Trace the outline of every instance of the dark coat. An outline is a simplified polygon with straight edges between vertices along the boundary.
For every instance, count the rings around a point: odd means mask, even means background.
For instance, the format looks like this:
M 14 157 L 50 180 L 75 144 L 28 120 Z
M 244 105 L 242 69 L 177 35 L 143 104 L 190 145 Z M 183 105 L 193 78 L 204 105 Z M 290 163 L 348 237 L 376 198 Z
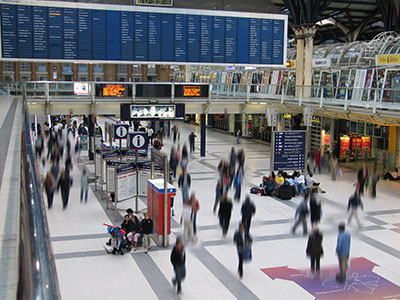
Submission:
M 233 206 L 231 201 L 225 200 L 227 201 L 222 201 L 220 204 L 218 214 L 219 217 L 229 218 L 231 217 L 232 207 Z
M 321 204 L 316 201 L 315 199 L 311 199 L 310 202 L 310 214 L 311 222 L 319 222 L 321 217 Z
M 247 201 L 247 199 L 243 204 L 241 208 L 242 218 L 244 219 L 248 219 L 252 217 L 255 213 L 256 210 L 254 205 L 251 201 Z
M 121 229 L 122 229 L 127 233 L 132 232 L 133 230 L 133 224 L 132 220 L 128 219 L 130 220 L 126 221 L 125 218 L 121 224 Z
M 173 250 L 172 250 L 170 259 L 172 264 L 174 267 L 185 266 L 186 257 L 184 248 L 182 245 L 182 250 L 180 253 L 176 248 L 176 246 L 174 246 Z
M 321 232 L 317 230 L 318 231 L 312 231 L 312 232 L 309 237 L 306 250 L 307 256 L 319 258 L 323 255 L 323 251 L 322 244 L 323 237 Z
M 250 235 L 246 232 L 244 232 L 244 239 L 246 240 L 243 240 L 243 236 L 239 230 L 237 230 L 234 235 L 234 237 L 233 239 L 236 245 L 238 253 L 242 253 L 246 242 L 246 245 L 250 244 L 252 241 L 252 239 Z
M 151 218 L 146 219 L 148 220 L 144 219 L 143 219 L 141 224 L 142 226 L 142 230 L 144 234 L 151 234 L 153 230 L 153 222 Z
M 183 185 L 184 180 L 184 176 L 187 176 L 187 183 L 190 188 L 191 184 L 191 178 L 190 174 L 186 173 L 185 175 L 183 174 L 180 175 L 178 181 L 178 187 L 182 187 Z

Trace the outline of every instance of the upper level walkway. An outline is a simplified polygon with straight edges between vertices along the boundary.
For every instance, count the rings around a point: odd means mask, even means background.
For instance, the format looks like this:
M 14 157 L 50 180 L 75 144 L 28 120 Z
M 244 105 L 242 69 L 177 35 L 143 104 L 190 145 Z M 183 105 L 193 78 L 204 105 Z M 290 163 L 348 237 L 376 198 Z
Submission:
M 86 95 L 78 94 L 75 86 L 83 83 L 77 82 L 26 82 L 29 107 L 32 113 L 48 113 L 52 114 L 63 113 L 67 114 L 71 111 L 75 113 L 120 114 L 119 103 L 146 103 L 150 102 L 167 103 L 185 103 L 186 113 L 265 113 L 267 106 L 275 106 L 284 112 L 297 110 L 301 113 L 303 105 L 314 107 L 314 112 L 322 114 L 335 114 L 340 117 L 345 118 L 351 117 L 351 114 L 366 116 L 382 123 L 394 124 L 400 116 L 400 102 L 391 99 L 397 99 L 400 92 L 396 89 L 315 86 L 309 87 L 305 86 L 261 84 L 232 84 L 212 83 L 208 84 L 200 83 L 138 83 L 116 82 L 91 82 L 86 85 L 87 91 Z M 173 93 L 176 85 L 199 86 L 207 85 L 209 91 L 207 97 L 179 97 Z M 168 87 L 170 92 L 163 96 L 149 96 L 137 94 L 137 87 L 147 86 L 152 89 L 162 85 Z M 105 96 L 99 91 L 106 85 L 121 88 L 124 92 L 118 97 Z M 8 92 L 13 93 L 18 93 L 19 87 L 9 87 Z M 393 97 L 382 97 L 389 94 Z

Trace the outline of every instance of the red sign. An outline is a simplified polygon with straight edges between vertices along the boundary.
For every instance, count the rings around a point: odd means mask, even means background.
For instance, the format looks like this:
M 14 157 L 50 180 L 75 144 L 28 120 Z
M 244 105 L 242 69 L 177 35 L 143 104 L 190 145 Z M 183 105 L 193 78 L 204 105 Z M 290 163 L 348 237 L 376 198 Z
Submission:
M 371 142 L 371 138 L 369 137 L 364 137 L 360 138 L 362 139 L 362 155 L 366 155 L 365 154 L 366 149 L 368 152 L 368 157 L 370 154 Z
M 347 150 L 351 149 L 350 148 L 350 138 L 348 136 L 344 136 L 340 138 L 340 157 L 346 157 Z
M 361 138 L 352 138 L 352 150 L 355 150 L 357 147 L 357 149 L 361 149 L 362 143 Z
M 326 134 L 324 136 L 324 145 L 330 145 L 330 135 Z

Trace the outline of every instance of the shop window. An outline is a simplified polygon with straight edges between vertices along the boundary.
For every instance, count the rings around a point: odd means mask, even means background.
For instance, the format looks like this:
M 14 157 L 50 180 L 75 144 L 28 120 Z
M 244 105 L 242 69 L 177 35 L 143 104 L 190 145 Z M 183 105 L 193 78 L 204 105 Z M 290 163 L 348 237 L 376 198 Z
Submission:
M 72 81 L 73 77 L 73 75 L 63 75 L 62 80 L 65 81 Z
M 21 74 L 21 80 L 30 81 L 31 79 L 31 75 L 29 74 Z
M 47 80 L 47 74 L 37 74 L 37 80 L 39 81 L 43 81 Z
M 104 79 L 102 75 L 96 75 L 95 77 L 95 81 L 98 82 L 104 81 Z
M 7 61 L 5 62 L 4 63 L 4 71 L 9 72 L 10 72 L 14 71 L 13 64 L 13 62 L 9 62 Z
M 118 73 L 125 74 L 127 73 L 127 65 L 125 64 L 118 64 Z
M 72 73 L 72 64 L 70 63 L 64 63 L 63 66 L 63 73 Z
M 127 80 L 127 76 L 118 76 L 118 81 L 121 82 L 126 82 Z
M 87 73 L 88 71 L 87 65 L 85 64 L 79 64 L 78 68 L 78 72 L 81 73 Z
M 79 75 L 78 81 L 88 81 L 88 76 L 83 75 Z
M 95 64 L 94 67 L 94 73 L 103 73 L 103 65 L 101 64 Z
M 21 72 L 30 72 L 31 70 L 31 66 L 30 62 L 22 62 L 21 65 Z
M 8 74 L 3 76 L 3 81 L 7 83 L 10 83 L 14 81 L 14 76 L 12 74 Z
M 37 72 L 47 72 L 46 67 L 46 63 L 43 63 L 41 62 L 37 64 Z

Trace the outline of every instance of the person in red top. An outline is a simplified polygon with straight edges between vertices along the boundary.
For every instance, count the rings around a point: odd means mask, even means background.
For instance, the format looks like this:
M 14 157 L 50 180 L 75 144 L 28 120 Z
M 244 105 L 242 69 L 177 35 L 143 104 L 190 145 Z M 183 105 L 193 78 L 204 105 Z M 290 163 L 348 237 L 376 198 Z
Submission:
M 196 220 L 197 212 L 198 212 L 200 208 L 199 203 L 196 197 L 194 192 L 192 192 L 190 198 L 190 202 L 192 207 L 193 221 L 193 231 L 195 236 L 196 234 L 197 229 L 196 226 Z
M 319 173 L 321 173 L 320 158 L 321 157 L 320 154 L 320 149 L 319 149 L 315 151 L 314 156 L 314 172 L 315 174 L 315 169 L 318 168 Z

